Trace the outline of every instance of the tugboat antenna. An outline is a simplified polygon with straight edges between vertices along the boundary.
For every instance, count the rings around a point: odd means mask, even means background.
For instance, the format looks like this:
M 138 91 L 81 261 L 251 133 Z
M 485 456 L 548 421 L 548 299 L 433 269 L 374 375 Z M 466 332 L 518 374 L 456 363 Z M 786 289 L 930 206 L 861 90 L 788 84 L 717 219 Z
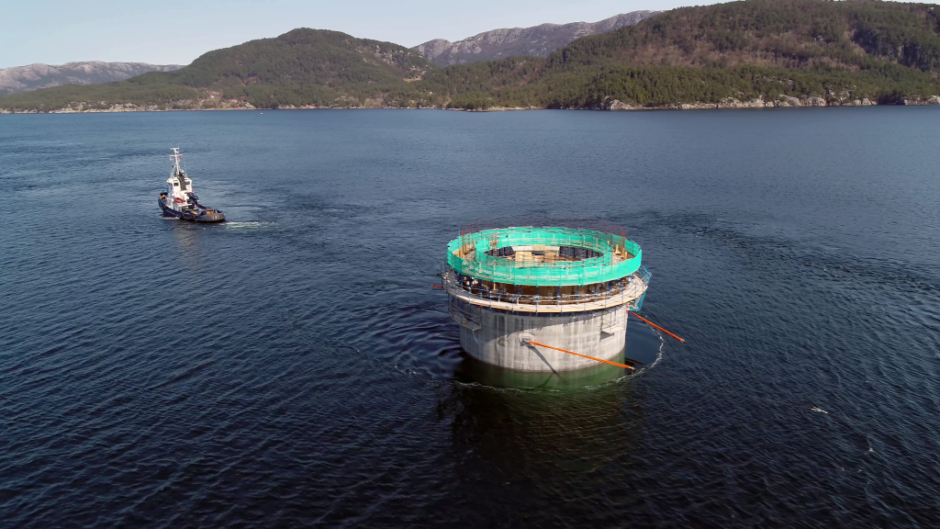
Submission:
M 174 170 L 175 168 L 175 175 L 179 175 L 181 170 L 180 166 L 179 161 L 181 157 L 179 154 L 179 147 L 170 149 L 175 153 L 169 156 L 173 159 L 175 165 Z

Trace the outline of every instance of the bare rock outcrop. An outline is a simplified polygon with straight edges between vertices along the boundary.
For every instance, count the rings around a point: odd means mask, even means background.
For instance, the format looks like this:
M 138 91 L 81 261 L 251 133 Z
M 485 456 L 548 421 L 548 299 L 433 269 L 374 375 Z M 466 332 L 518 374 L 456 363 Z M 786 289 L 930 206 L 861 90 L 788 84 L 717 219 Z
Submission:
M 148 64 L 140 62 L 110 62 L 90 61 L 88 62 L 73 62 L 56 66 L 45 64 L 31 64 L 27 66 L 17 66 L 0 70 L 0 96 L 70 84 L 79 84 L 83 85 L 105 83 L 127 79 L 150 72 L 168 72 L 182 68 L 179 64 Z
M 155 71 L 165 72 L 180 69 L 182 65 L 155 65 L 143 63 L 109 62 L 90 61 L 69 63 L 62 65 L 54 65 L 38 64 L 0 69 L 0 95 L 4 95 L 70 84 L 87 85 L 118 81 Z
M 482 33 L 453 43 L 443 39 L 435 39 L 412 48 L 436 65 L 445 66 L 491 60 L 514 56 L 529 56 L 546 57 L 552 52 L 565 46 L 577 38 L 610 32 L 625 26 L 633 25 L 660 12 L 661 11 L 636 11 L 618 15 L 594 23 L 578 22 L 561 25 L 553 24 L 543 24 L 535 27 L 498 29 Z
M 762 97 L 743 101 L 731 97 L 725 98 L 717 103 L 696 102 L 692 103 L 676 103 L 665 105 L 648 106 L 634 103 L 627 103 L 614 99 L 608 100 L 598 108 L 617 111 L 636 110 L 686 110 L 780 108 L 803 107 L 854 106 L 874 106 L 879 103 L 866 98 L 852 99 L 849 94 L 831 99 L 813 95 L 801 98 L 781 94 L 776 99 L 766 100 Z M 940 105 L 940 96 L 933 96 L 925 100 L 904 99 L 898 104 L 913 105 Z

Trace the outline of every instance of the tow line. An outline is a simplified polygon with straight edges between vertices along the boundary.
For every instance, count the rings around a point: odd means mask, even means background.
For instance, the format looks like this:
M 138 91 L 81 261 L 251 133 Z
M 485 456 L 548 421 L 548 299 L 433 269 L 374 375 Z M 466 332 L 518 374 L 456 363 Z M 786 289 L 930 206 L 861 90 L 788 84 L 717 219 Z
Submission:
M 640 319 L 649 325 L 657 329 L 662 331 L 672 337 L 682 342 L 686 341 L 682 338 L 659 326 L 651 322 L 645 318 L 636 313 L 637 312 L 628 311 L 628 313 L 633 315 Z
M 612 365 L 623 368 L 634 370 L 637 368 L 629 365 L 614 362 L 590 356 L 581 354 L 544 344 L 527 338 L 523 338 L 523 341 L 528 344 L 535 346 L 539 346 L 558 351 L 577 356 Z

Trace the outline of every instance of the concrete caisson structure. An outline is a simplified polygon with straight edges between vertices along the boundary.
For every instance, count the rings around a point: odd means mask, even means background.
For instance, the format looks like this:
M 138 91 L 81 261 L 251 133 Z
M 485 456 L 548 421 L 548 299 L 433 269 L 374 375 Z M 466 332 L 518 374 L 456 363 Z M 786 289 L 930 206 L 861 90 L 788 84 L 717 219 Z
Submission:
M 619 360 L 624 353 L 628 311 L 640 309 L 651 276 L 642 264 L 641 247 L 609 228 L 519 226 L 468 231 L 449 243 L 443 282 L 448 295 L 450 315 L 461 325 L 460 345 L 471 356 L 486 363 L 521 372 L 556 372 L 578 370 L 596 366 L 598 361 L 551 349 L 557 348 L 605 360 Z M 536 346 L 533 341 L 553 347 Z

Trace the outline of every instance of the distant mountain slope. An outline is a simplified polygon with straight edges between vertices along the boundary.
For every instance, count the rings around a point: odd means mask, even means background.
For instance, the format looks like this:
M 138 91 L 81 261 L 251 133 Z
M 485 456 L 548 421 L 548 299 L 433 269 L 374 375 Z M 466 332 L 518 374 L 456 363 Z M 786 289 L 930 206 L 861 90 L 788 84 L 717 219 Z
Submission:
M 125 81 L 89 86 L 65 86 L 0 97 L 0 113 L 53 111 L 319 107 L 441 107 L 484 109 L 498 107 L 610 109 L 645 108 L 689 108 L 940 103 L 940 14 L 934 5 L 858 0 L 836 2 L 821 0 L 751 0 L 673 10 L 605 34 L 580 38 L 546 58 L 515 56 L 498 60 L 435 68 L 420 54 L 394 44 L 355 38 L 339 32 L 304 29 L 207 53 L 183 69 L 165 73 L 152 72 Z
M 867 69 L 888 63 L 929 71 L 940 72 L 940 14 L 934 5 L 866 0 L 827 1 L 823 0 L 747 0 L 702 7 L 678 8 L 634 26 L 604 35 L 575 41 L 562 53 L 556 53 L 550 60 L 551 65 L 595 63 L 599 60 L 613 60 L 619 64 L 710 67 L 721 67 L 745 65 L 809 68 Z
M 123 80 L 153 71 L 164 72 L 180 69 L 183 65 L 155 65 L 142 63 L 86 61 L 88 62 L 74 62 L 61 65 L 31 64 L 32 65 L 0 69 L 0 96 L 21 92 L 70 84 L 83 85 L 104 83 Z
M 820 0 L 751 0 L 676 9 L 606 34 L 578 39 L 544 59 L 517 58 L 437 69 L 426 77 L 427 86 L 459 107 L 522 106 L 573 108 L 609 108 L 617 102 L 628 106 L 651 107 L 702 103 L 714 107 L 731 98 L 755 106 L 794 104 L 788 97 L 811 100 L 811 104 L 864 104 L 865 100 L 886 103 L 937 101 L 940 72 L 940 10 L 935 5 L 858 0 L 836 2 Z
M 276 38 L 254 40 L 234 47 L 209 52 L 198 58 L 188 67 L 166 75 L 169 81 L 196 87 L 229 86 L 248 87 L 264 84 L 283 86 L 312 85 L 334 88 L 364 84 L 398 83 L 405 78 L 419 77 L 429 65 L 423 57 L 397 44 L 357 38 L 337 31 L 302 28 L 293 30 Z
M 130 109 L 240 108 L 248 105 L 266 107 L 302 105 L 329 106 L 378 106 L 388 92 L 407 86 L 406 80 L 419 79 L 430 65 L 422 56 L 396 44 L 352 37 L 341 32 L 303 28 L 291 31 L 276 38 L 254 40 L 234 47 L 212 51 L 200 56 L 190 66 L 168 73 L 151 72 L 125 81 L 84 87 L 66 86 L 0 98 L 0 108 L 31 109 L 40 111 L 67 108 L 86 110 L 111 108 Z
M 618 15 L 594 23 L 578 22 L 561 25 L 553 24 L 544 24 L 534 27 L 491 30 L 456 42 L 439 39 L 432 40 L 412 48 L 436 65 L 443 66 L 462 64 L 498 59 L 511 56 L 525 56 L 546 57 L 552 52 L 580 37 L 603 34 L 626 26 L 633 25 L 662 11 L 635 11 Z

